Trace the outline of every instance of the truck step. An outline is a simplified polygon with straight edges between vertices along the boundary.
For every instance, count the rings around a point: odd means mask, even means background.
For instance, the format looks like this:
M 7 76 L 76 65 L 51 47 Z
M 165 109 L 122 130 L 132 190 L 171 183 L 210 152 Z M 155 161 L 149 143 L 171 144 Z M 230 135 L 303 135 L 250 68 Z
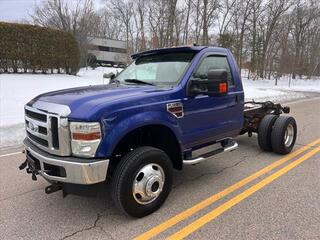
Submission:
M 238 143 L 234 140 L 229 140 L 226 144 L 222 144 L 222 147 L 219 148 L 209 152 L 203 154 L 194 158 L 186 159 L 183 160 L 183 164 L 189 165 L 193 165 L 201 162 L 206 160 L 215 155 L 224 152 L 229 152 L 234 150 L 238 148 Z

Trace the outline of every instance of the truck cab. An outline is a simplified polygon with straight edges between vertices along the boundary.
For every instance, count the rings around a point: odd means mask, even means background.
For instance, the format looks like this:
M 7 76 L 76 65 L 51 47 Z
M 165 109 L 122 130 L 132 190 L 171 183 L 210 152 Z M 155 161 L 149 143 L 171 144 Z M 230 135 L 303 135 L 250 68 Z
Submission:
M 45 191 L 49 193 L 64 188 L 65 184 L 84 185 L 93 185 L 107 181 L 112 185 L 112 197 L 117 207 L 132 216 L 141 217 L 151 213 L 158 209 L 166 199 L 172 187 L 172 169 L 182 169 L 184 164 L 194 164 L 200 162 L 217 153 L 234 150 L 238 145 L 233 139 L 241 133 L 257 131 L 259 123 L 253 124 L 245 116 L 244 94 L 241 79 L 235 59 L 229 50 L 217 47 L 185 46 L 152 50 L 132 55 L 133 63 L 116 76 L 112 76 L 109 84 L 69 89 L 42 94 L 25 105 L 25 115 L 27 136 L 24 141 L 27 159 L 20 168 L 27 167 L 27 171 L 35 180 L 39 174 L 52 184 Z M 193 156 L 194 151 L 210 145 L 221 146 L 201 156 Z M 277 116 L 281 113 L 282 106 L 269 106 L 269 114 L 275 109 L 279 109 Z M 295 141 L 295 136 L 291 143 Z

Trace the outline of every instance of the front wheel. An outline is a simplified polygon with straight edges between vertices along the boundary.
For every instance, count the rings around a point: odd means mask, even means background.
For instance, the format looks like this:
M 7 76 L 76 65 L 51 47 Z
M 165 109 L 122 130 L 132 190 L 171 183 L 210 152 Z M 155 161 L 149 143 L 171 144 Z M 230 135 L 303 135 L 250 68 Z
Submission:
M 114 173 L 112 183 L 112 196 L 113 200 L 119 209 L 134 217 L 143 217 L 157 210 L 163 204 L 170 192 L 172 187 L 172 165 L 170 160 L 166 153 L 159 149 L 151 147 L 140 147 L 130 152 L 122 158 Z

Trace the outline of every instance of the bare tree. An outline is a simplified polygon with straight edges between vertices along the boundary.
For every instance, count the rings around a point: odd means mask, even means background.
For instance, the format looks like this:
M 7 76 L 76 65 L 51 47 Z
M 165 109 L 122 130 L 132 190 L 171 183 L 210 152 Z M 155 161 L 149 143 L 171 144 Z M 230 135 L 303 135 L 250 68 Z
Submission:
M 138 27 L 140 31 L 141 37 L 141 44 L 140 49 L 141 51 L 146 49 L 145 29 L 145 25 L 146 7 L 146 1 L 144 0 L 138 0 L 137 3 L 137 10 L 139 18 L 139 25 Z
M 124 26 L 123 22 L 118 20 L 117 17 L 112 9 L 105 7 L 99 11 L 100 21 L 99 31 L 101 36 L 102 37 L 114 39 L 119 40 L 123 38 L 123 33 L 122 28 L 123 30 Z M 121 29 L 120 31 L 118 30 Z
M 167 40 L 166 41 L 166 45 L 170 46 L 174 44 L 174 40 L 173 36 L 174 32 L 174 26 L 176 18 L 176 10 L 177 0 L 168 0 L 167 7 L 167 31 L 166 36 Z
M 189 30 L 190 16 L 191 12 L 192 0 L 185 0 L 185 4 L 186 6 L 181 10 L 182 14 L 185 13 L 183 16 L 185 16 L 184 28 L 183 33 L 183 37 L 182 42 L 183 44 L 187 44 L 189 40 Z
M 218 19 L 219 31 L 219 35 L 225 34 L 227 30 L 229 26 L 229 25 L 233 18 L 236 13 L 237 15 L 237 12 L 233 11 L 237 3 L 237 0 L 222 0 L 222 1 L 219 5 L 219 10 L 221 17 L 221 21 L 219 17 Z
M 275 28 L 278 23 L 281 16 L 293 5 L 293 1 L 283 0 L 270 0 L 265 7 L 266 7 L 266 11 L 264 11 L 263 22 L 261 20 L 260 25 L 260 26 L 262 33 L 261 39 L 262 41 L 262 50 L 260 62 L 259 67 L 259 73 L 260 77 L 265 77 L 266 57 L 271 38 Z
M 308 32 L 307 30 L 315 19 L 320 16 L 319 12 L 319 8 L 316 7 L 314 1 L 310 1 L 310 2 L 307 6 L 302 4 L 301 0 L 297 0 L 296 5 L 291 17 L 293 23 L 292 32 L 293 37 L 294 41 L 295 55 L 293 78 L 295 78 L 296 74 L 302 74 L 304 68 L 303 63 L 305 53 L 304 49 L 304 45 L 307 40 L 308 36 Z
M 99 36 L 127 41 L 128 54 L 153 48 L 169 47 L 174 45 L 196 43 L 206 45 L 213 45 L 218 43 L 229 48 L 233 51 L 240 68 L 248 68 L 257 80 L 260 77 L 269 77 L 289 73 L 304 75 L 320 74 L 320 2 L 316 0 L 183 0 L 104 0 L 105 4 L 102 9 L 96 10 L 93 5 L 93 0 L 46 0 L 45 4 L 35 8 L 33 22 L 39 25 L 61 29 L 72 33 L 84 47 L 80 49 L 86 49 L 85 45 L 88 40 L 88 36 Z
M 242 63 L 244 58 L 243 54 L 245 33 L 248 28 L 248 19 L 250 15 L 250 9 L 251 1 L 253 0 L 240 0 L 235 2 L 232 9 L 230 10 L 233 12 L 231 15 L 230 21 L 235 33 L 235 40 L 234 51 L 236 59 L 239 65 L 240 69 L 242 69 Z
M 123 23 L 125 31 L 125 39 L 128 45 L 129 51 L 130 52 L 132 52 L 134 48 L 132 40 L 130 45 L 129 43 L 129 39 L 130 35 L 132 38 L 132 31 L 133 31 L 132 27 L 133 23 L 132 24 L 133 16 L 133 1 L 131 0 L 109 0 L 111 1 L 107 1 L 107 7 L 109 7 L 113 9 L 114 13 L 118 20 L 119 20 Z
M 81 52 L 81 59 L 82 65 L 86 63 L 86 60 L 88 52 L 89 41 L 88 37 L 96 35 L 99 31 L 98 27 L 100 19 L 96 13 L 94 9 L 93 0 L 77 0 L 72 2 L 65 0 L 47 0 L 43 5 L 39 5 L 35 7 L 33 14 L 31 16 L 33 20 L 34 24 L 42 26 L 54 28 L 58 29 L 63 30 L 70 33 L 75 36 L 79 43 Z
M 218 7 L 217 1 L 215 0 L 210 0 L 212 1 L 207 0 L 203 0 L 202 22 L 203 35 L 202 42 L 203 45 L 208 45 L 209 43 L 209 38 L 208 29 L 212 24 L 214 19 L 214 15 L 215 11 Z

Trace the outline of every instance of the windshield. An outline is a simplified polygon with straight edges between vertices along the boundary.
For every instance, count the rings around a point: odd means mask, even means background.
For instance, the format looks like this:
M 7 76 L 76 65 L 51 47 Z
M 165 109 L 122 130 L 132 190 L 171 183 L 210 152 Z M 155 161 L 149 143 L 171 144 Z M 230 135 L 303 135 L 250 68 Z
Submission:
M 123 84 L 146 84 L 160 86 L 160 85 L 169 86 L 175 86 L 179 82 L 186 70 L 194 55 L 194 53 L 188 52 L 180 53 L 173 53 L 161 54 L 145 56 L 139 58 L 119 74 L 116 78 L 118 80 Z

